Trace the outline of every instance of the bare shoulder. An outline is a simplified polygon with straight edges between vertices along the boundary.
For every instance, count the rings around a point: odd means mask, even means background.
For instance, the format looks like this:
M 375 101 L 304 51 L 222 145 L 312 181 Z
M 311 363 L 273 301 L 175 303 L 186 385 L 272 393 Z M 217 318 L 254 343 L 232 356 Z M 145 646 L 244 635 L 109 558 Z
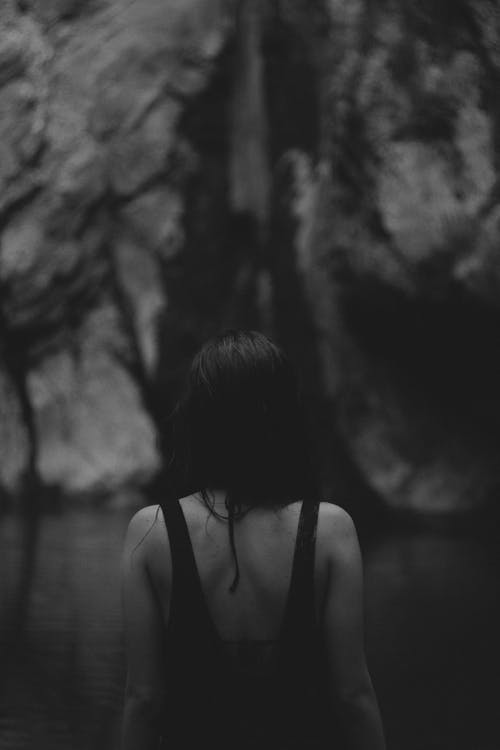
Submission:
M 345 537 L 356 533 L 354 523 L 350 515 L 344 509 L 337 505 L 327 502 L 321 502 L 319 508 L 319 526 L 328 531 L 328 533 L 333 534 L 337 537 Z
M 321 502 L 319 510 L 317 535 L 320 547 L 325 557 L 334 558 L 347 553 L 355 554 L 359 554 L 359 544 L 356 529 L 353 521 L 350 515 L 341 507 L 331 503 L 325 502 Z
M 129 554 L 140 549 L 143 556 L 147 551 L 157 540 L 163 524 L 163 519 L 159 505 L 149 505 L 137 511 L 131 519 L 128 525 L 124 548 L 125 554 Z

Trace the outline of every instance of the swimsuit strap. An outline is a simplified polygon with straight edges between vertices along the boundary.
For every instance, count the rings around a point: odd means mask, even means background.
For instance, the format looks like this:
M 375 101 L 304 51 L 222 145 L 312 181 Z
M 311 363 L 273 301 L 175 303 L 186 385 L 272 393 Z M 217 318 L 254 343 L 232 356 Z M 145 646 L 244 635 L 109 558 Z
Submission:
M 169 540 L 172 565 L 172 592 L 170 609 L 171 613 L 170 620 L 175 609 L 176 617 L 183 613 L 183 624 L 191 629 L 194 625 L 199 626 L 203 620 L 208 618 L 197 567 L 186 521 L 181 505 L 177 499 L 172 499 L 160 504 L 163 512 Z M 182 601 L 182 606 L 177 605 Z
M 315 623 L 315 602 L 314 579 L 315 547 L 319 501 L 303 501 L 298 526 L 294 555 L 290 587 L 285 618 L 284 630 L 287 635 L 303 631 L 303 629 L 313 627 Z

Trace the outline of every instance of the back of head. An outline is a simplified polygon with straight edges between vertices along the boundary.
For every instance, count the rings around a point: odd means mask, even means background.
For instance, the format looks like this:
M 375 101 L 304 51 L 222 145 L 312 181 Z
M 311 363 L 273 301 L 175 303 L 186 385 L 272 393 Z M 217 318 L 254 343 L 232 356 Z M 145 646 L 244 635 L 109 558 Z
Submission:
M 291 364 L 283 351 L 261 333 L 254 331 L 230 330 L 209 340 L 195 356 L 187 380 L 184 395 L 175 413 L 175 452 L 181 464 L 185 482 L 193 490 L 224 489 L 235 507 L 262 505 L 281 505 L 315 494 L 297 384 Z

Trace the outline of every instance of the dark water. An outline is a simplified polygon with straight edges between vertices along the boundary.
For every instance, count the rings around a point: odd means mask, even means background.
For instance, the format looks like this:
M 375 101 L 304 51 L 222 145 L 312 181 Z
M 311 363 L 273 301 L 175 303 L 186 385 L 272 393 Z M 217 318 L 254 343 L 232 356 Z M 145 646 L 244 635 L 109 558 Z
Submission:
M 110 750 L 117 749 L 124 677 L 123 648 L 120 615 L 119 570 L 120 550 L 129 512 L 68 511 L 61 515 L 43 516 L 38 529 L 26 527 L 12 515 L 2 519 L 0 533 L 0 750 Z M 499 659 L 500 605 L 499 588 L 500 556 L 496 539 L 485 536 L 450 537 L 443 534 L 394 532 L 371 543 L 365 552 L 367 612 L 367 642 L 370 665 L 384 718 L 390 750 L 499 750 L 500 732 L 497 717 L 500 694 Z

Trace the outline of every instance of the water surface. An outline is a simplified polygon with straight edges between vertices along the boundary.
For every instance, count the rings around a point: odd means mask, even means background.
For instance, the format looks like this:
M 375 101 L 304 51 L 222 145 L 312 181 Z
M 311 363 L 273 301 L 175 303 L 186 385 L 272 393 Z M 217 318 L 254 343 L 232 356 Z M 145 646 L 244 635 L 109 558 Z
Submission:
M 0 528 L 0 750 L 110 750 L 117 749 L 125 673 L 120 608 L 119 569 L 121 546 L 130 511 L 67 510 L 63 513 L 43 516 L 37 526 L 27 525 L 13 515 L 2 517 Z M 367 642 L 370 665 L 386 726 L 389 750 L 499 750 L 500 732 L 496 718 L 500 694 L 499 667 L 500 600 L 498 586 L 500 563 L 497 540 L 485 535 L 451 537 L 438 533 L 393 531 L 371 542 L 365 551 Z

